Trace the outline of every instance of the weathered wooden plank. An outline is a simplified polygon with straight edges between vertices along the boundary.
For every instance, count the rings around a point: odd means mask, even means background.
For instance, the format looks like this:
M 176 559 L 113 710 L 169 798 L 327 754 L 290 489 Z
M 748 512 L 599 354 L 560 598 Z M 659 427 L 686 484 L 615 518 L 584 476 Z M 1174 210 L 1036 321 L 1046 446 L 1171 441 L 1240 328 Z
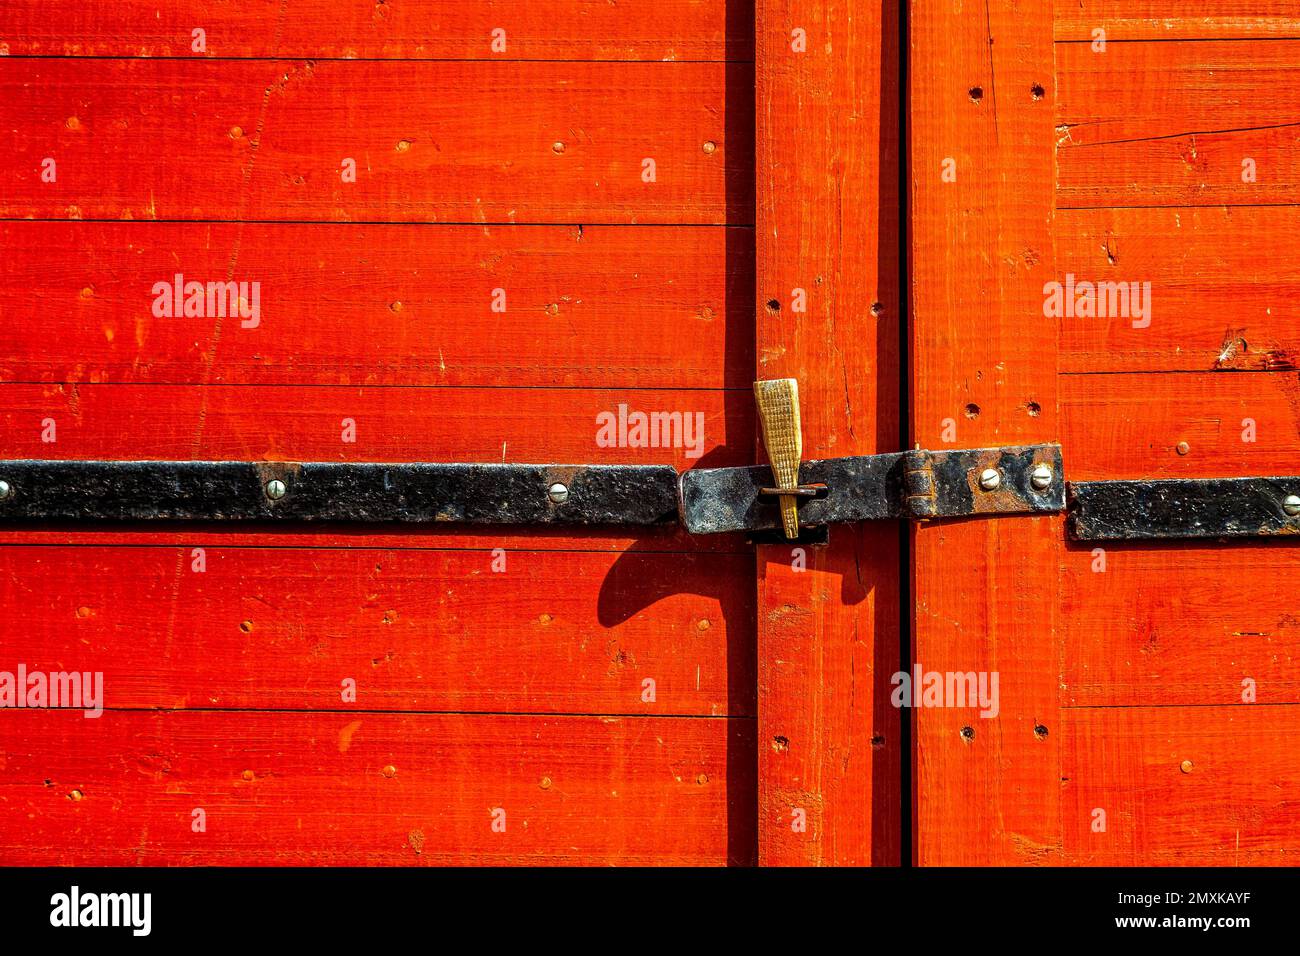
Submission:
M 391 551 L 225 547 L 218 543 L 201 547 L 0 547 L 0 605 L 17 611 L 6 639 L 9 656 L 34 671 L 102 671 L 106 707 L 138 709 L 162 708 L 427 711 L 721 716 L 754 714 L 752 557 L 742 555 L 624 554 L 496 549 Z M 346 701 L 342 681 L 354 681 L 352 699 Z
M 745 118 L 753 68 L 746 64 L 672 63 L 507 63 L 339 61 L 225 61 L 132 59 L 0 59 L 0 99 L 9 115 L 24 119 L 0 125 L 0 218 L 625 223 L 751 224 L 753 211 L 752 129 Z M 56 181 L 42 181 L 46 158 L 55 160 Z M 347 159 L 355 162 L 355 182 L 345 181 Z
M 440 461 L 675 464 L 680 467 L 750 463 L 754 413 L 749 393 L 702 390 L 503 389 L 339 386 L 220 386 L 11 384 L 0 386 L 0 458 L 346 461 Z M 637 432 L 628 430 L 625 444 L 601 444 L 600 437 L 621 441 L 617 424 L 607 431 L 598 416 L 606 412 L 616 420 L 620 404 L 632 411 L 682 412 L 682 428 L 665 436 L 679 447 L 642 447 Z
M 1063 207 L 1300 203 L 1300 121 L 1300 94 L 1294 82 L 1295 63 L 1300 62 L 1300 40 L 1178 43 L 1142 42 L 1108 44 L 1105 53 L 1095 53 L 1089 44 L 1063 44 L 1057 47 L 1059 176 L 1058 203 Z
M 1061 319 L 1061 368 L 1068 372 L 1254 370 L 1292 370 L 1300 368 L 1300 263 L 1291 252 L 1292 236 L 1300 235 L 1300 208 L 1288 206 L 1062 210 L 1057 217 L 1056 252 L 1059 272 L 1082 281 L 1137 283 L 1150 283 L 1150 313 L 1139 319 L 1132 314 L 1097 317 L 1066 316 Z
M 1295 471 L 1295 449 L 1300 420 L 1300 382 L 1294 372 L 1205 372 L 1197 373 L 1071 375 L 1061 376 L 1061 434 L 1067 476 L 1073 480 L 1134 478 L 1217 477 L 1288 474 Z
M 1176 866 L 1294 865 L 1300 838 L 1300 823 L 1292 796 L 1300 787 L 1300 767 L 1294 759 L 1294 740 L 1300 728 L 1300 707 L 1240 704 L 1234 707 L 1130 707 L 1078 708 L 1062 710 L 1067 740 L 1063 748 L 1064 826 L 1068 862 L 1075 865 Z M 1104 812 L 1104 832 L 1093 830 L 1102 820 L 1097 811 Z
M 756 19 L 758 378 L 799 380 L 805 458 L 872 453 L 897 449 L 898 337 L 897 188 L 898 4 L 887 0 L 854 9 L 818 0 L 759 0 Z M 898 536 L 895 527 L 834 528 L 827 547 L 763 546 L 758 553 L 759 859 L 764 865 L 896 865 L 899 860 L 899 716 L 887 703 L 888 676 L 898 668 Z M 795 27 L 804 33 L 806 48 L 796 49 Z
M 1285 125 L 1240 131 L 1202 132 L 1074 147 L 1064 142 L 1060 154 L 1059 204 L 1061 208 L 1243 205 L 1252 204 L 1295 204 L 1300 196 L 1300 163 L 1296 159 L 1300 138 L 1300 127 Z M 1246 160 L 1254 162 L 1256 181 L 1243 182 Z
M 234 4 L 220 0 L 185 0 L 161 5 L 149 0 L 120 0 L 114 3 L 41 3 L 36 0 L 13 0 L 0 9 L 0 32 L 6 54 L 18 55 L 182 57 L 286 57 L 661 60 L 744 59 L 752 55 L 751 3 L 741 0 L 634 0 L 615 4 L 602 0 L 547 0 L 524 3 L 466 3 L 455 0 L 412 0 L 344 3 L 337 0 L 259 0 Z M 204 30 L 201 49 L 196 49 L 195 28 Z
M 29 710 L 4 715 L 3 773 L 0 777 L 0 861 L 7 865 L 236 864 L 240 865 L 711 864 L 752 862 L 755 829 L 742 795 L 753 789 L 753 721 L 724 719 L 220 712 L 108 712 L 94 720 L 69 711 Z M 493 832 L 499 809 L 504 811 L 505 832 Z M 196 810 L 204 810 L 204 831 L 195 833 Z
M 599 227 L 138 223 L 0 222 L 0 253 L 7 261 L 8 281 L 0 287 L 0 379 L 23 381 L 272 384 L 368 384 L 748 388 L 752 378 L 753 238 L 750 228 L 668 227 L 648 237 L 638 229 Z M 258 295 L 238 317 L 228 315 L 215 350 L 210 340 L 217 316 L 159 315 L 177 274 L 186 282 L 243 282 L 250 298 L 257 282 Z
M 1292 596 L 1300 576 L 1300 552 L 1292 542 L 1197 542 L 1193 547 L 1159 543 L 1135 544 L 1107 543 L 1102 550 L 1081 544 L 1069 548 L 1063 565 L 1061 627 L 1065 648 L 1064 699 L 1077 706 L 1241 704 L 1251 693 L 1259 704 L 1300 703 L 1300 618 Z
M 1052 441 L 1057 437 L 1057 324 L 1043 315 L 1043 284 L 1055 277 L 1051 227 L 1054 181 L 1052 4 L 992 0 L 987 5 L 921 4 L 912 6 L 910 72 L 912 217 L 911 434 L 924 447 L 992 445 Z M 922 865 L 1041 864 L 1060 858 L 1060 797 L 1057 713 L 1060 664 L 1055 628 L 1057 571 L 1064 529 L 1058 517 L 1014 518 L 921 526 L 913 532 L 914 661 L 924 672 L 986 672 L 986 688 L 998 674 L 999 713 L 982 719 L 974 707 L 922 708 L 912 715 L 916 736 L 914 857 Z
M 1300 48 L 1300 40 L 1185 43 L 1132 42 L 1109 45 L 1104 53 L 1094 53 L 1089 45 L 1062 44 L 1056 52 L 1059 88 L 1056 115 L 1070 129 L 1062 146 L 1071 149 L 1100 143 L 1190 135 L 1189 131 L 1201 133 L 1288 124 L 1295 125 L 1293 115 L 1298 94 L 1289 82 Z M 1070 169 L 1062 155 L 1062 176 Z
M 1300 38 L 1300 14 L 1293 0 L 1197 0 L 1193 4 L 1182 0 L 1073 0 L 1055 7 L 1055 36 L 1058 41 L 1093 41 L 1095 29 L 1104 29 L 1107 40 L 1157 40 L 1218 39 L 1267 37 Z

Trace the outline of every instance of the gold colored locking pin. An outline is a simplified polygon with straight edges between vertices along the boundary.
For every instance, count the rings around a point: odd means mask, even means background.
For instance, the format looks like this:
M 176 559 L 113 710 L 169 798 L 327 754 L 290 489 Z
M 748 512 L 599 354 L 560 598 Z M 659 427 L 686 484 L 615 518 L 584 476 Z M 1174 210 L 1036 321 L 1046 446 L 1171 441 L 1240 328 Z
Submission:
M 779 379 L 754 382 L 754 389 L 762 430 L 763 442 L 773 470 L 777 490 L 795 492 L 798 487 L 802 447 L 797 381 L 793 379 Z M 788 539 L 796 539 L 799 534 L 796 494 L 778 496 L 784 533 Z

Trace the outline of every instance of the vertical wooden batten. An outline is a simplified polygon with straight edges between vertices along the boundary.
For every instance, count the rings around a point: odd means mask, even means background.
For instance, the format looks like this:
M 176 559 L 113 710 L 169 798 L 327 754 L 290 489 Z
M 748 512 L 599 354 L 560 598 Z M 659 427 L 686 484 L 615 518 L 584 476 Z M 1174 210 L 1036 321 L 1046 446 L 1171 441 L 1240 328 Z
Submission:
M 805 458 L 868 454 L 897 449 L 899 436 L 898 137 L 898 5 L 890 0 L 853 4 L 829 0 L 758 0 L 756 7 L 756 196 L 757 378 L 799 380 Z M 758 548 L 758 850 L 762 865 L 887 865 L 899 862 L 899 714 L 889 703 L 890 676 L 899 668 L 899 534 L 893 523 L 832 527 L 828 546 L 772 545 Z
M 912 440 L 932 448 L 1047 442 L 1057 439 L 1057 323 L 1043 314 L 1043 284 L 1055 277 L 1051 227 L 1054 199 L 1054 80 L 1052 4 L 999 0 L 966 5 L 950 2 L 914 4 L 910 19 L 911 349 Z M 914 859 L 921 865 L 1017 865 L 1050 863 L 1059 859 L 1061 838 L 1058 695 L 1061 665 L 1055 630 L 1057 581 L 1065 534 L 1060 516 L 939 523 L 913 532 L 914 660 L 924 671 L 998 672 L 1000 713 L 984 720 L 974 708 L 917 709 L 913 715 L 916 741 Z

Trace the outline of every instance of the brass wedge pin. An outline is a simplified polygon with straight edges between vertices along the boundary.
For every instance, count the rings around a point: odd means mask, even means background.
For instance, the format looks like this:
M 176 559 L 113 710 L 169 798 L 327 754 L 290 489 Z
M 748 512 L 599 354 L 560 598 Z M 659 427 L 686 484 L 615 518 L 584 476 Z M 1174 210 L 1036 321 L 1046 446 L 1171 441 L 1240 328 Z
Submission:
M 754 390 L 761 425 L 763 441 L 772 469 L 776 485 L 775 489 L 763 489 L 764 493 L 775 492 L 778 496 L 783 529 L 787 539 L 796 539 L 799 535 L 797 501 L 802 491 L 799 486 L 799 475 L 802 453 L 801 429 L 797 381 L 793 379 L 755 381 Z

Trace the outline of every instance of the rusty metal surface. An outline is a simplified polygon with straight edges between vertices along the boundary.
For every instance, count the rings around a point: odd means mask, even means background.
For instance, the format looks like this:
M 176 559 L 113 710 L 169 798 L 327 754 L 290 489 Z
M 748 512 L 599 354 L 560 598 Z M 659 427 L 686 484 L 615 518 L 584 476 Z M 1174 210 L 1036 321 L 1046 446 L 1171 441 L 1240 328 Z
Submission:
M 605 525 L 649 525 L 675 520 L 677 513 L 677 473 L 671 466 L 645 466 L 383 463 L 178 462 L 145 461 L 126 462 L 29 460 L 0 462 L 0 481 L 8 482 L 10 493 L 0 500 L 0 521 L 201 520 Z M 266 496 L 266 484 L 275 478 L 285 483 L 285 495 L 276 501 Z M 553 502 L 547 490 L 557 482 L 567 487 L 567 498 Z
M 934 478 L 933 507 L 922 505 L 915 496 L 910 499 L 915 517 L 924 518 L 1029 513 L 1062 511 L 1065 506 L 1065 486 L 1061 448 L 1054 444 L 909 453 L 915 456 L 928 455 Z M 1051 482 L 1046 488 L 1039 490 L 1032 486 L 1031 474 L 1037 465 L 1047 465 L 1051 471 Z M 999 475 L 999 485 L 995 490 L 985 491 L 979 485 L 979 476 L 985 469 L 995 469 Z
M 1116 480 L 1070 483 L 1071 507 L 1070 532 L 1077 540 L 1109 540 L 1223 538 L 1300 534 L 1300 516 L 1288 516 L 1282 506 L 1288 495 L 1300 495 L 1300 477 L 1251 477 L 1214 479 Z

